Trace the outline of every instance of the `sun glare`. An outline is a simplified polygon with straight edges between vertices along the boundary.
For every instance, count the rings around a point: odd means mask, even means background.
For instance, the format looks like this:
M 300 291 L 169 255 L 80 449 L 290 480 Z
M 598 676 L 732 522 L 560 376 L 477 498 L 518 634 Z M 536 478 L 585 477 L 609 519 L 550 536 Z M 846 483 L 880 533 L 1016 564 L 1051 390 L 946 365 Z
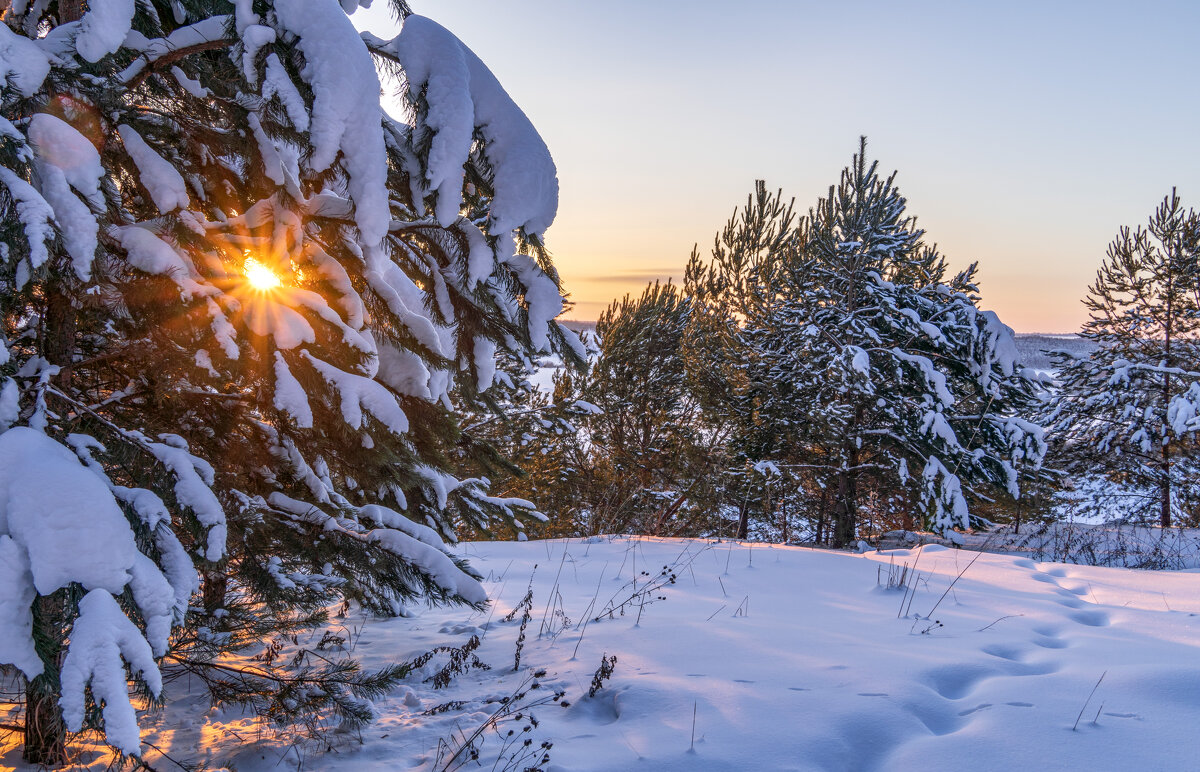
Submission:
M 265 292 L 277 288 L 280 284 L 280 279 L 268 266 L 252 257 L 248 257 L 244 263 L 244 274 L 250 286 L 256 290 Z

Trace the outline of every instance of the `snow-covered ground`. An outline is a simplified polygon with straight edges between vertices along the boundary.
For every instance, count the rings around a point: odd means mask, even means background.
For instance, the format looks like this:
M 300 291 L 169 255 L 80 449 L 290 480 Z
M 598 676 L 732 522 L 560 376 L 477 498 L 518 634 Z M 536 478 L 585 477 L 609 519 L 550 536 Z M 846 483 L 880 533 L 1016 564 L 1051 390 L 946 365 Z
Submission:
M 525 702 L 565 691 L 566 708 L 551 700 L 532 711 L 539 723 L 522 736 L 529 711 L 497 725 L 540 744 L 550 740 L 551 770 L 1151 769 L 1196 769 L 1193 739 L 1200 717 L 1200 574 L 1037 563 L 1021 557 L 954 550 L 939 546 L 860 555 L 756 544 L 621 537 L 517 543 L 475 543 L 464 546 L 496 604 L 486 611 L 417 609 L 410 619 L 345 621 L 344 634 L 367 666 L 378 666 L 477 635 L 483 640 L 477 654 L 492 670 L 470 670 L 441 690 L 424 681 L 446 661 L 439 655 L 400 692 L 378 701 L 379 722 L 331 751 L 293 747 L 259 733 L 247 718 L 203 709 L 201 702 L 183 699 L 144 721 L 144 739 L 177 758 L 245 772 L 285 769 L 356 770 L 438 769 L 439 739 L 452 747 L 503 709 L 499 701 L 542 668 L 541 689 L 525 689 Z M 522 613 L 517 606 L 531 586 L 534 597 L 518 672 L 512 672 Z M 585 696 L 603 655 L 617 655 L 616 669 L 593 698 Z M 478 750 L 483 769 L 492 769 L 503 740 L 486 730 Z M 914 592 L 885 588 L 890 570 L 908 564 Z M 421 713 L 455 700 L 466 704 L 428 717 Z M 149 752 L 156 770 L 173 765 Z M 621 612 L 603 613 L 630 599 Z

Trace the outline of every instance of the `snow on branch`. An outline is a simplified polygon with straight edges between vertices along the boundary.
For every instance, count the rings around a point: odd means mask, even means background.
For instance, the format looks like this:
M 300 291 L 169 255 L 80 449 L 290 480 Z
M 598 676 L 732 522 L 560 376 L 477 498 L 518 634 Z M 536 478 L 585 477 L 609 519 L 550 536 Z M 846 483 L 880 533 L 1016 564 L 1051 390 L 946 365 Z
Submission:
M 175 167 L 151 148 L 134 128 L 123 123 L 116 128 L 123 143 L 139 172 L 139 182 L 146 188 L 159 211 L 165 213 L 177 209 L 186 209 L 190 203 L 185 182 Z
M 0 24 L 0 81 L 8 87 L 14 89 L 24 97 L 31 97 L 40 89 L 50 70 L 50 60 L 46 53 L 32 40 L 14 32 L 4 24 Z
M 199 523 L 208 529 L 206 547 L 203 554 L 206 560 L 217 561 L 225 556 L 227 527 L 224 510 L 212 489 L 214 482 L 214 470 L 210 464 L 188 452 L 186 441 L 176 435 L 161 435 L 162 442 L 154 442 L 137 431 L 128 431 L 124 435 L 136 440 L 175 476 L 174 493 L 180 504 L 192 511 Z
M 88 62 L 96 63 L 109 54 L 115 53 L 121 46 L 130 30 L 135 10 L 135 0 L 100 0 L 102 1 L 89 3 L 88 10 L 80 21 L 80 28 L 75 40 L 76 51 Z
M 41 194 L 31 185 L 6 167 L 0 166 L 0 181 L 8 190 L 16 205 L 17 216 L 23 227 L 29 246 L 28 260 L 17 268 L 16 284 L 18 288 L 23 288 L 34 271 L 44 264 L 48 258 L 47 243 L 54 239 L 54 210 Z
M 470 155 L 476 129 L 484 139 L 483 153 L 494 174 L 495 197 L 490 206 L 491 232 L 500 236 L 522 227 L 528 235 L 541 235 L 553 221 L 558 205 L 557 170 L 547 148 L 523 111 L 513 101 L 483 62 L 452 33 L 429 19 L 416 15 L 408 16 L 398 37 L 378 50 L 395 57 L 404 69 L 412 98 L 423 92 L 429 111 L 418 133 L 432 132 L 432 147 L 425 173 L 428 190 L 437 192 L 436 217 L 447 228 L 458 216 L 462 201 L 463 167 Z
M 945 375 L 937 370 L 929 359 L 925 356 L 909 354 L 893 347 L 889 352 L 898 359 L 905 362 L 916 365 L 921 372 L 928 388 L 932 389 L 939 403 L 945 406 L 951 406 L 956 402 L 955 398 L 948 388 Z
M 90 685 L 95 703 L 103 706 L 107 741 L 127 754 L 139 752 L 139 734 L 134 710 L 129 700 L 124 661 L 129 663 L 156 695 L 162 683 L 152 656 L 165 651 L 176 603 L 175 591 L 153 562 L 139 552 L 132 529 L 103 479 L 83 464 L 67 448 L 33 428 L 15 427 L 0 434 L 0 663 L 17 665 L 29 679 L 41 674 L 44 666 L 34 650 L 31 606 L 37 595 L 47 596 L 74 583 L 89 592 L 80 603 L 61 671 L 63 716 L 72 732 L 81 730 L 85 711 L 85 691 Z M 147 625 L 146 635 L 132 622 L 114 599 L 129 587 Z
M 71 641 L 61 672 L 63 717 L 70 731 L 81 731 L 85 715 L 85 689 L 90 686 L 96 705 L 103 705 L 105 735 L 108 743 L 127 755 L 140 752 L 140 735 L 135 711 L 129 699 L 124 659 L 156 696 L 161 693 L 162 681 L 150 647 L 138 629 L 125 615 L 111 594 L 100 588 L 88 593 L 79 603 L 79 615 L 72 626 Z
M 347 176 L 347 188 L 355 207 L 355 219 L 365 245 L 379 244 L 387 234 L 390 220 L 387 185 L 387 165 L 382 126 L 382 112 L 379 101 L 380 85 L 373 60 L 363 41 L 339 5 L 331 0 L 284 0 L 274 4 L 279 26 L 298 39 L 296 43 L 306 62 L 302 74 L 314 94 L 310 125 L 310 136 L 314 150 L 308 162 L 311 169 L 319 172 L 331 167 L 340 151 Z
M 446 546 L 432 530 L 411 522 L 398 513 L 383 507 L 373 506 L 357 511 L 362 517 L 382 527 L 359 530 L 352 520 L 335 518 L 312 505 L 277 492 L 268 496 L 268 503 L 273 507 L 329 530 L 338 531 L 350 537 L 377 544 L 384 549 L 412 563 L 427 573 L 440 588 L 473 604 L 484 603 L 487 599 L 486 592 L 478 580 L 462 571 L 448 554 Z
M 165 38 L 148 39 L 136 32 L 128 32 L 123 46 L 140 52 L 141 56 L 118 75 L 117 80 L 130 89 L 136 88 L 154 68 L 169 66 L 190 53 L 227 47 L 234 42 L 226 37 L 226 31 L 230 17 L 226 15 L 216 15 L 173 31 Z
M 302 356 L 308 360 L 317 371 L 339 393 L 343 418 L 349 426 L 358 429 L 363 426 L 364 409 L 396 435 L 408 432 L 409 422 L 395 396 L 384 386 L 373 379 L 344 371 L 303 351 Z
M 77 275 L 84 280 L 89 279 L 97 245 L 98 223 L 90 207 L 76 196 L 75 191 L 98 210 L 103 208 L 104 202 L 100 192 L 100 180 L 105 173 L 95 146 L 71 125 L 48 113 L 37 113 L 29 120 L 28 137 L 36 153 L 35 170 L 41 183 L 41 194 L 53 209 L 63 236 L 63 241 Z

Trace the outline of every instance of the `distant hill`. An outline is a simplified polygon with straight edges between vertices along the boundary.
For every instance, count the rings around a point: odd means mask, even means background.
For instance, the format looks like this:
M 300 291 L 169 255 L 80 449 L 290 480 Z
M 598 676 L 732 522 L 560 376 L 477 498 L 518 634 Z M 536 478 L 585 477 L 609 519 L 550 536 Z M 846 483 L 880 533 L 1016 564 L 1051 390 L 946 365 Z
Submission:
M 560 319 L 559 323 L 577 333 L 588 331 L 594 332 L 596 328 L 597 324 L 595 321 L 561 321 Z
M 1074 334 L 1016 334 L 1016 343 L 1022 362 L 1025 366 L 1040 370 L 1049 370 L 1053 368 L 1053 362 L 1047 352 L 1065 351 L 1075 356 L 1087 356 L 1096 348 L 1096 344 Z
M 1017 333 L 1016 344 L 1023 364 L 1034 369 L 1045 370 L 1052 370 L 1052 362 L 1047 352 L 1052 351 L 1066 351 L 1078 356 L 1087 356 L 1096 346 L 1075 334 L 1061 334 Z M 596 331 L 596 321 L 561 321 L 564 326 L 578 333 Z

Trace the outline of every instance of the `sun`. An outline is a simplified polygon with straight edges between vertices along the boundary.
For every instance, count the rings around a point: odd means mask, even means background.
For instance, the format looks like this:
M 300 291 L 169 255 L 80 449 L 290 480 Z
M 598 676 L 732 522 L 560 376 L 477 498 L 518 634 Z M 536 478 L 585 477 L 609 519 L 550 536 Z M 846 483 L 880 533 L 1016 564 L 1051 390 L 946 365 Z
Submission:
M 244 263 L 243 270 L 247 281 L 252 288 L 261 292 L 269 291 L 279 287 L 281 283 L 279 277 L 265 264 L 252 257 L 247 257 Z

